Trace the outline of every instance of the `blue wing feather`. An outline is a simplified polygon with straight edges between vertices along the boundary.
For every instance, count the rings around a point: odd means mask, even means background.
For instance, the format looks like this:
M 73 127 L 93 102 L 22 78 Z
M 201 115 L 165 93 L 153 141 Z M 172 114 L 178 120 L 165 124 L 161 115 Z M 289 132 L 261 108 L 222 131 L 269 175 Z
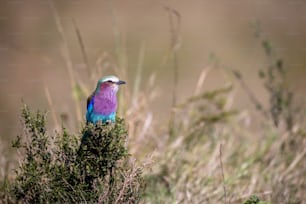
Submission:
M 94 95 L 91 95 L 87 100 L 87 109 L 86 118 L 87 122 L 92 122 L 91 120 L 91 116 L 93 111 L 94 103 Z

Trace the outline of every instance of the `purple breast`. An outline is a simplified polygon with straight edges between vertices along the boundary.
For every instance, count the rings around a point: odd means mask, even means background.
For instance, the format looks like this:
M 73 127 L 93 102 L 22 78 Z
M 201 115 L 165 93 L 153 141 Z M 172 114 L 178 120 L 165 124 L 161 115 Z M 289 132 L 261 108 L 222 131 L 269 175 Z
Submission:
M 95 95 L 94 100 L 94 112 L 100 114 L 104 115 L 108 115 L 113 113 L 116 112 L 117 106 L 117 102 L 116 93 L 113 91 L 109 89 L 108 90 L 100 91 Z

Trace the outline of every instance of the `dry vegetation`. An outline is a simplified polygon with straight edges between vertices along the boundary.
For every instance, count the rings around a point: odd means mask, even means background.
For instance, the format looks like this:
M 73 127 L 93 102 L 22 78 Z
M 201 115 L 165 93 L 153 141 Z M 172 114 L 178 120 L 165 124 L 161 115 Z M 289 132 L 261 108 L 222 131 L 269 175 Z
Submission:
M 155 99 L 158 86 L 153 73 L 147 83 L 141 82 L 142 78 L 143 56 L 144 48 L 140 51 L 139 64 L 134 82 L 129 81 L 133 88 L 122 90 L 120 98 L 120 112 L 125 118 L 126 125 L 119 124 L 120 128 L 127 128 L 128 141 L 124 136 L 116 146 L 126 153 L 114 158 L 109 158 L 116 172 L 106 169 L 103 175 L 95 169 L 88 170 L 94 177 L 89 179 L 93 186 L 88 186 L 88 179 L 82 180 L 82 172 L 76 169 L 83 163 L 75 159 L 82 135 L 70 135 L 63 129 L 56 134 L 45 136 L 44 128 L 31 131 L 31 127 L 40 128 L 45 126 L 38 121 L 44 120 L 45 115 L 39 113 L 34 121 L 26 121 L 31 114 L 24 108 L 25 129 L 22 138 L 30 134 L 31 138 L 38 132 L 38 137 L 43 140 L 32 140 L 26 148 L 27 153 L 34 151 L 35 168 L 26 166 L 34 164 L 29 155 L 20 156 L 20 167 L 17 171 L 17 175 L 7 171 L 5 158 L 1 157 L 1 190 L 0 195 L 3 202 L 15 202 L 16 198 L 24 202 L 87 202 L 94 201 L 98 203 L 226 203 L 281 203 L 292 204 L 305 203 L 306 169 L 305 106 L 297 106 L 295 95 L 286 83 L 286 69 L 282 60 L 278 58 L 269 41 L 262 36 L 259 27 L 255 25 L 256 37 L 263 46 L 269 65 L 258 71 L 270 99 L 268 105 L 264 105 L 256 98 L 240 73 L 214 61 L 204 70 L 197 81 L 193 96 L 179 103 L 176 98 L 176 87 L 179 82 L 179 62 L 178 64 L 180 13 L 170 8 L 164 8 L 169 15 L 172 40 L 168 60 L 174 71 L 173 108 L 168 120 L 162 121 L 152 116 L 150 105 Z M 88 94 L 91 86 L 103 72 L 105 63 L 114 73 L 126 79 L 126 60 L 128 56 L 121 41 L 120 33 L 114 23 L 115 36 L 117 40 L 116 49 L 116 56 L 105 54 L 97 59 L 96 66 L 88 67 L 89 78 L 80 80 L 76 80 L 60 21 L 54 9 L 54 14 L 58 29 L 63 38 L 64 57 L 75 97 L 76 116 L 80 117 L 80 99 Z M 235 86 L 241 86 L 254 104 L 261 122 L 259 128 L 250 130 L 245 124 L 252 116 L 242 110 L 234 110 L 231 105 L 236 99 L 232 97 Z M 220 85 L 219 89 L 202 92 L 202 87 L 211 68 L 219 68 L 226 74 L 234 76 L 235 80 Z M 80 33 L 75 25 L 85 64 L 88 59 Z M 59 123 L 54 115 L 53 119 L 58 129 Z M 123 139 L 128 145 L 127 150 L 122 143 Z M 52 109 L 52 97 L 48 98 Z M 55 142 L 55 138 L 60 138 L 61 142 Z M 131 162 L 133 156 L 138 162 Z M 111 133 L 118 136 L 122 133 Z M 26 174 L 32 172 L 35 176 Z M 24 188 L 29 193 L 25 195 Z M 38 149 L 31 149 L 31 145 Z M 108 149 L 105 153 L 112 152 Z

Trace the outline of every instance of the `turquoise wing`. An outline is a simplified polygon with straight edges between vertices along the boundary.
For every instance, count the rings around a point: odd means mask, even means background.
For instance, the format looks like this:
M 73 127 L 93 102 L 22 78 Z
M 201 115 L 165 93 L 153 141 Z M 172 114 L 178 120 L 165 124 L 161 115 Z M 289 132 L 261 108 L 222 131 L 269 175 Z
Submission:
M 91 117 L 92 117 L 93 110 L 94 104 L 94 96 L 93 94 L 89 96 L 87 100 L 87 109 L 86 118 L 87 122 L 93 122 Z

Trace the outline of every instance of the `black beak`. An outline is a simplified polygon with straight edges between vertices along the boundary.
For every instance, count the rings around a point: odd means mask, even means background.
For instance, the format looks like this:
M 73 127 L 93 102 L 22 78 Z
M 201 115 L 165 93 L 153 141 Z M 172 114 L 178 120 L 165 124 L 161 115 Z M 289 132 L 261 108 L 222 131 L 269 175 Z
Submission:
M 119 80 L 119 81 L 115 83 L 118 85 L 126 84 L 126 82 L 125 81 Z

